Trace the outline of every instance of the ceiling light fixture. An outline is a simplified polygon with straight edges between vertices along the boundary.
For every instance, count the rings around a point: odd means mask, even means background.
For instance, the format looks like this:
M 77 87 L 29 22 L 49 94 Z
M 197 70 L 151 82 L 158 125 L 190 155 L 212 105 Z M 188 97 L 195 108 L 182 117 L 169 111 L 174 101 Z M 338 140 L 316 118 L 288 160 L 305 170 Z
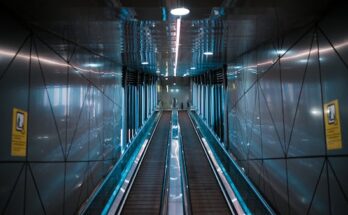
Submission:
M 95 68 L 100 67 L 103 65 L 99 63 L 88 63 L 83 65 L 86 67 L 88 67 Z
M 204 52 L 203 54 L 209 56 L 209 55 L 213 55 L 213 52 L 212 52 L 206 51 L 208 52 Z
M 146 61 L 145 61 L 140 64 L 144 65 L 146 65 L 150 64 Z
M 194 70 L 196 69 L 196 67 L 192 67 L 189 69 Z
M 180 8 L 175 8 L 170 11 L 171 14 L 175 16 L 184 16 L 190 13 L 190 10 L 184 7 L 178 7 Z
M 285 54 L 286 52 L 286 50 L 278 50 L 277 49 L 276 54 L 281 55 Z

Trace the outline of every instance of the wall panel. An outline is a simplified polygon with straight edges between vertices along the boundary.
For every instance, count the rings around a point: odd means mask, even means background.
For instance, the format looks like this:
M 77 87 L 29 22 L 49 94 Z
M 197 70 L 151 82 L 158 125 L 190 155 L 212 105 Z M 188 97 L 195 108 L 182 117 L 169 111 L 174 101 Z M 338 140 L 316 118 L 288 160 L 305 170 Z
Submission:
M 348 176 L 347 171 L 343 170 L 348 157 L 347 137 L 347 101 L 345 92 L 347 92 L 348 70 L 346 55 L 348 48 L 346 40 L 348 35 L 343 23 L 346 18 L 342 5 L 335 8 L 315 24 L 295 30 L 262 45 L 239 57 L 228 65 L 228 91 L 229 95 L 228 114 L 230 151 L 245 172 L 277 212 L 281 214 L 345 214 L 347 207 Z M 341 126 L 343 145 L 342 149 L 332 150 L 327 150 L 323 117 L 323 104 L 335 99 L 339 100 L 341 119 Z M 252 70 L 256 65 L 257 71 Z
M 0 177 L 0 211 L 4 214 L 20 214 L 24 212 L 30 214 L 75 214 L 86 199 L 93 191 L 120 157 L 121 104 L 121 66 L 111 61 L 61 37 L 29 25 L 23 25 L 9 14 L 2 13 L 0 24 L 5 31 L 0 34 L 0 101 L 1 105 L 0 112 L 1 117 L 0 126 L 2 130 L 0 134 L 0 174 L 7 177 Z M 28 111 L 28 128 L 27 157 L 17 157 L 11 156 L 11 139 L 12 111 L 14 107 Z

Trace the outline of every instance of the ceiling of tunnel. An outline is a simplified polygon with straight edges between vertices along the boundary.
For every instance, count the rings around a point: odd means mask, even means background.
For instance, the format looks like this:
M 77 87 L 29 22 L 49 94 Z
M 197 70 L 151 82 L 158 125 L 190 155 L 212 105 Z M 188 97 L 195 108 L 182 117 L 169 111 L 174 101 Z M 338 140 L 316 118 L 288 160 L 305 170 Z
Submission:
M 263 43 L 293 29 L 306 25 L 321 16 L 327 10 L 329 0 L 262 0 L 180 0 L 180 4 L 190 9 L 190 14 L 181 18 L 179 47 L 177 52 L 176 45 L 178 25 L 177 17 L 171 15 L 169 11 L 179 3 L 175 0 L 53 0 L 49 1 L 37 0 L 24 1 L 20 0 L 14 0 L 5 4 L 28 21 L 49 29 L 111 59 L 121 65 L 125 65 L 140 70 L 166 76 L 173 76 L 176 71 L 176 76 L 189 76 L 199 74 L 208 70 L 217 68 L 232 61 L 237 57 Z M 55 40 L 57 46 L 64 50 L 64 44 Z M 214 54 L 208 56 L 203 53 L 208 51 Z M 177 68 L 174 67 L 177 60 Z

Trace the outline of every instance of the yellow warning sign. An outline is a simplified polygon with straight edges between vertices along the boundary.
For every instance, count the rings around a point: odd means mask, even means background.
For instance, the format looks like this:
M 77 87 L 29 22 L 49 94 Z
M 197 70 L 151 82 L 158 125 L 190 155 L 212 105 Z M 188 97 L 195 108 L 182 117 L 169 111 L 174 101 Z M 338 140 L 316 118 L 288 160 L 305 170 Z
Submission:
M 341 131 L 340 118 L 339 105 L 338 100 L 334 100 L 330 102 L 325 104 L 324 105 L 324 112 L 325 122 L 326 142 L 327 150 L 331 150 L 340 149 L 342 148 L 342 140 Z
M 11 155 L 14 156 L 26 156 L 27 140 L 27 112 L 16 108 L 13 108 L 12 121 L 12 134 L 11 151 Z

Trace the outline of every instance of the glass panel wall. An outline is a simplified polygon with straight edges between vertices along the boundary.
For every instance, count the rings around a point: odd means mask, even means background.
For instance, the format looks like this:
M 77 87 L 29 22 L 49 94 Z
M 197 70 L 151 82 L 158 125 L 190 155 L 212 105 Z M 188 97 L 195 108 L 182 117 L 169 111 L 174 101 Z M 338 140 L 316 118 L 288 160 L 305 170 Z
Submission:
M 348 160 L 347 132 L 348 118 L 348 101 L 346 96 L 348 79 L 347 58 L 348 54 L 347 42 L 348 32 L 346 26 L 345 10 L 338 7 L 317 24 L 298 29 L 274 41 L 264 44 L 256 49 L 249 52 L 228 65 L 228 114 L 230 153 L 261 192 L 269 201 L 278 214 L 344 214 L 348 207 L 347 197 L 348 185 L 347 181 L 348 177 L 345 167 Z M 342 146 L 334 149 L 329 149 L 326 137 L 324 118 L 326 114 L 323 108 L 325 104 L 332 103 L 337 99 L 340 114 Z
M 122 69 L 120 65 L 86 48 L 55 34 L 17 22 L 11 15 L 1 12 L 0 24 L 2 29 L 0 36 L 0 113 L 1 117 L 0 124 L 1 129 L 0 136 L 0 210 L 1 214 L 75 214 L 83 203 L 108 173 L 110 169 L 119 159 L 121 155 L 121 142 L 120 138 L 121 130 L 122 92 L 121 77 Z M 27 113 L 27 137 L 26 147 L 22 149 L 23 154 L 19 156 L 11 151 L 11 147 L 14 143 L 11 135 L 13 119 L 12 115 L 15 108 Z

